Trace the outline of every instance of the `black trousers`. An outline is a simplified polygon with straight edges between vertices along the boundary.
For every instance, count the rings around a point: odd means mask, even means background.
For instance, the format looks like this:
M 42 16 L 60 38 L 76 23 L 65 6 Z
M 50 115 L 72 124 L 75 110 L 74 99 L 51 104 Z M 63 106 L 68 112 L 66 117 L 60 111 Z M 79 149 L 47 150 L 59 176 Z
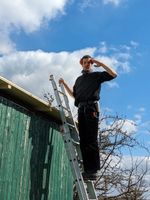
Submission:
M 79 106 L 78 113 L 78 125 L 80 140 L 80 146 L 83 159 L 83 163 L 85 172 L 88 171 L 96 171 L 100 169 L 100 164 L 99 151 L 97 138 L 98 134 L 98 128 L 99 112 L 97 109 L 97 103 L 93 103 L 91 104 L 83 105 Z

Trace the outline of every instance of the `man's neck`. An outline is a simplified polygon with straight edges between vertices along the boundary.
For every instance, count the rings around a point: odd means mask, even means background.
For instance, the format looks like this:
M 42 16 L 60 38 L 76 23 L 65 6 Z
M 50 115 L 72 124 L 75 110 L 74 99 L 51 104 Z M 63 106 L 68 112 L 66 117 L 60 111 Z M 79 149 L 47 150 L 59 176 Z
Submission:
M 92 71 L 92 69 L 83 69 L 82 72 L 84 74 L 93 72 Z

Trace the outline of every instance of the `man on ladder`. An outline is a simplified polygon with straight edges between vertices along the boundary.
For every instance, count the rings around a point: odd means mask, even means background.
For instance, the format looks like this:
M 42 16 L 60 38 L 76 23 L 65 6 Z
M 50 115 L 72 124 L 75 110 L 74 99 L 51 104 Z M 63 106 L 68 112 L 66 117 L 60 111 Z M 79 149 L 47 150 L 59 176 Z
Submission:
M 69 94 L 70 95 L 75 98 L 75 104 L 78 108 L 78 125 L 80 141 L 80 145 L 83 161 L 84 171 L 82 175 L 84 179 L 95 180 L 98 175 L 98 170 L 100 170 L 100 163 L 98 143 L 97 139 L 98 131 L 99 109 L 99 104 L 98 102 L 100 98 L 99 96 L 100 94 L 101 84 L 106 81 L 109 81 L 115 78 L 117 74 L 114 70 L 103 63 L 95 59 L 88 55 L 86 55 L 81 58 L 80 63 L 83 69 L 82 71 L 82 75 L 77 78 L 74 85 L 72 90 L 62 78 L 59 79 L 59 83 L 62 83 Z M 101 72 L 93 72 L 91 68 L 93 63 L 95 67 L 101 67 L 105 70 Z

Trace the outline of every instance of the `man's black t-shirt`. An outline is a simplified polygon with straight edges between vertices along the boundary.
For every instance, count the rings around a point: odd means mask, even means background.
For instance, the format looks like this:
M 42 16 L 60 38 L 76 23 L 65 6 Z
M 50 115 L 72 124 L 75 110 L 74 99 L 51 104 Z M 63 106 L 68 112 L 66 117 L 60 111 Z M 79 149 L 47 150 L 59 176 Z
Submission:
M 101 88 L 101 83 L 105 82 L 106 81 L 112 80 L 114 77 L 109 74 L 108 72 L 104 71 L 102 72 L 85 72 L 80 76 L 76 79 L 75 84 L 73 88 L 73 95 L 75 98 L 75 106 L 79 106 L 77 105 L 81 102 L 91 101 L 95 101 L 99 100 L 100 97 L 99 96 Z

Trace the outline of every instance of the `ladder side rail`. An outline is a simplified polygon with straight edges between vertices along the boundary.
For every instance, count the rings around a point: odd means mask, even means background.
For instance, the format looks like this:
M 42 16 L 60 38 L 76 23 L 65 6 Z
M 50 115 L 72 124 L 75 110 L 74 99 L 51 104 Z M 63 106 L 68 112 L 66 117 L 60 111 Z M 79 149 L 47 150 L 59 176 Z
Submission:
M 98 200 L 95 190 L 94 186 L 93 181 L 87 181 L 86 183 L 87 187 L 87 191 L 90 199 L 93 200 Z
M 66 121 L 62 106 L 61 101 L 61 99 L 58 92 L 57 86 L 52 76 L 51 77 L 50 81 L 51 80 L 55 95 L 57 103 L 58 104 L 61 117 L 63 124 L 65 134 L 63 134 L 64 144 L 65 144 L 66 152 L 68 156 L 70 162 L 73 175 L 80 199 L 83 200 L 89 200 L 88 196 L 84 183 L 82 176 L 80 172 L 80 170 L 76 155 L 75 149 L 73 147 L 72 140 L 70 136 L 70 131 L 68 126 L 67 125 L 67 121 Z
M 73 115 L 71 111 L 70 104 L 69 106 L 69 101 L 64 88 L 63 84 L 60 84 L 61 91 L 65 94 L 64 97 L 65 104 L 69 111 L 69 115 L 71 120 L 72 118 L 72 122 L 75 127 L 77 133 L 78 135 L 78 129 L 74 120 L 73 119 Z
M 68 139 L 67 135 L 69 134 L 64 134 L 64 142 L 66 150 L 71 167 L 75 183 L 75 184 L 77 188 L 78 193 L 81 200 L 89 200 L 89 199 L 84 183 L 82 175 L 81 175 L 79 166 L 75 151 L 73 147 L 72 142 L 70 139 L 70 136 Z
M 61 91 L 64 95 L 63 96 L 65 103 L 66 106 L 69 114 L 70 119 L 72 120 L 72 125 L 73 123 L 74 129 L 73 134 L 71 134 L 71 136 L 76 143 L 75 147 L 78 154 L 79 160 L 81 161 L 83 160 L 81 150 L 80 148 L 79 137 L 78 129 L 73 117 L 73 115 L 71 111 L 71 109 L 69 103 L 68 97 L 67 97 L 65 89 L 63 84 L 60 84 Z M 82 164 L 82 170 L 83 168 L 83 162 Z M 76 138 L 74 135 L 74 134 L 76 134 Z
M 76 185 L 79 197 L 82 200 L 97 200 L 97 196 L 96 195 L 94 186 L 92 181 L 88 181 L 86 184 L 87 188 L 86 190 L 85 187 L 84 183 L 80 170 L 78 160 L 76 154 L 75 149 L 72 142 L 70 134 L 70 130 L 67 122 L 65 116 L 64 111 L 59 94 L 57 87 L 57 86 L 54 80 L 53 75 L 51 75 L 50 78 L 51 81 L 53 86 L 56 99 L 59 106 L 59 110 L 61 115 L 61 118 L 63 123 L 65 134 L 63 134 L 63 138 L 66 150 L 71 166 L 72 173 L 75 180 L 75 185 Z M 73 123 L 74 121 L 69 104 L 69 102 L 66 94 L 64 88 L 62 90 L 63 97 L 65 97 L 65 104 L 67 101 L 68 105 L 66 104 L 67 109 L 66 110 L 70 111 L 71 115 L 69 116 L 72 117 Z M 75 130 L 75 125 L 74 128 Z M 77 152 L 79 153 L 78 150 Z
M 58 90 L 56 83 L 54 80 L 53 74 L 52 76 L 51 74 L 50 79 L 54 90 L 55 98 L 56 96 L 57 105 L 59 106 L 59 110 L 63 124 L 64 129 L 65 127 L 66 129 L 66 126 L 64 127 L 64 124 L 67 124 L 68 122 L 67 123 L 66 118 L 64 114 L 63 114 L 64 112 L 63 107 L 61 103 L 61 100 Z M 82 156 L 80 148 L 76 146 L 76 150 L 78 154 L 79 158 L 79 160 L 82 160 Z M 75 141 L 77 141 L 79 146 L 79 139 L 78 134 L 77 137 L 76 136 Z M 72 130 L 75 130 L 75 131 L 73 131 L 73 135 L 76 133 L 76 130 L 75 128 Z M 68 105 L 68 110 L 70 109 L 69 104 L 69 102 Z M 68 101 L 67 96 L 66 97 L 66 101 L 68 102 Z M 62 96 L 66 95 L 66 94 L 67 93 L 63 93 L 64 95 Z M 67 131 L 68 133 L 68 130 L 64 130 Z M 62 92 L 64 92 L 63 90 Z

